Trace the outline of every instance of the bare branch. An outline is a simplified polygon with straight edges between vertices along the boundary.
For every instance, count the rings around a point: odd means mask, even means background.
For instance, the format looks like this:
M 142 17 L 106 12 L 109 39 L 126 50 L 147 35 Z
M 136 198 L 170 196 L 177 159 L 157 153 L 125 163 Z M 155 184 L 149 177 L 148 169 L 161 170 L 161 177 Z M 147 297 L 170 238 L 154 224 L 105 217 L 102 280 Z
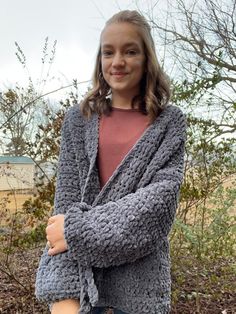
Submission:
M 0 129 L 6 127 L 10 120 L 14 118 L 17 115 L 23 111 L 28 107 L 40 99 L 44 97 L 57 92 L 64 89 L 74 86 L 74 84 L 69 84 L 71 85 L 64 86 L 52 91 L 46 93 L 42 95 L 40 95 L 31 101 L 30 101 L 23 106 L 17 111 L 12 115 L 1 125 L 0 124 Z M 90 82 L 90 80 L 86 80 L 88 81 L 84 81 L 77 83 L 80 84 L 81 84 Z

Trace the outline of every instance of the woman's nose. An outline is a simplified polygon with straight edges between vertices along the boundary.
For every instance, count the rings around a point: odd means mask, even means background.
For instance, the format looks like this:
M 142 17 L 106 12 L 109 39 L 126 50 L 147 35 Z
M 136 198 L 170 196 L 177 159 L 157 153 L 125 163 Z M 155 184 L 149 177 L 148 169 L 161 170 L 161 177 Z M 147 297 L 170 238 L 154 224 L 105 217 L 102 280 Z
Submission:
M 121 53 L 116 53 L 113 58 L 112 63 L 113 66 L 115 67 L 120 66 L 124 66 L 125 62 L 124 57 Z

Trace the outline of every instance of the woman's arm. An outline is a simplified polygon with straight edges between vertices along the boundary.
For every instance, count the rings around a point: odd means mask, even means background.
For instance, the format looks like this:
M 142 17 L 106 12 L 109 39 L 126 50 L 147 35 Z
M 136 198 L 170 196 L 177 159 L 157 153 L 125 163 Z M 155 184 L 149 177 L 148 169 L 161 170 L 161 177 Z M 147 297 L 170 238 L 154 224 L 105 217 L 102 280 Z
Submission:
M 72 260 L 77 260 L 82 265 L 98 267 L 104 267 L 115 266 L 134 261 L 153 252 L 158 246 L 162 244 L 162 239 L 167 237 L 173 222 L 177 205 L 179 191 L 183 175 L 183 165 L 185 134 L 185 120 L 182 114 L 174 114 L 167 133 L 151 163 L 152 167 L 148 167 L 147 172 L 148 184 L 141 186 L 136 192 L 131 193 L 124 197 L 104 204 L 92 207 L 84 203 L 74 203 L 70 208 L 65 215 L 64 231 L 65 239 L 69 248 L 68 253 Z M 57 254 L 55 246 L 53 254 Z
M 147 255 L 152 253 L 156 248 L 162 244 L 162 240 L 167 237 L 173 223 L 178 200 L 178 196 L 182 178 L 184 143 L 177 147 L 177 152 L 166 166 L 157 173 L 154 182 L 143 188 L 138 189 L 135 193 L 130 194 L 121 199 L 91 208 L 87 206 L 89 210 L 84 212 L 79 208 L 86 205 L 82 204 L 72 206 L 65 215 L 64 230 L 65 228 L 65 237 L 68 247 L 68 253 L 72 259 L 77 260 L 83 265 L 98 267 L 102 267 L 117 266 L 126 263 L 132 262 Z
M 74 204 L 72 206 L 65 215 L 64 230 L 65 239 L 68 246 L 68 253 L 72 259 L 79 261 L 80 265 L 99 267 L 117 266 L 126 263 L 130 263 L 151 253 L 162 245 L 162 240 L 168 236 L 172 226 L 178 201 L 179 192 L 183 176 L 184 154 L 184 149 L 186 134 L 186 129 L 185 118 L 182 113 L 178 111 L 174 111 L 164 137 L 161 143 L 147 168 L 147 171 L 137 190 L 119 199 L 114 198 L 110 201 L 104 204 L 94 206 L 90 206 L 84 203 Z M 132 172 L 128 175 L 132 176 Z
M 52 306 L 51 310 L 51 314 L 77 314 L 79 313 L 80 305 L 78 301 L 76 300 L 71 299 L 68 299 L 60 301 L 54 303 Z

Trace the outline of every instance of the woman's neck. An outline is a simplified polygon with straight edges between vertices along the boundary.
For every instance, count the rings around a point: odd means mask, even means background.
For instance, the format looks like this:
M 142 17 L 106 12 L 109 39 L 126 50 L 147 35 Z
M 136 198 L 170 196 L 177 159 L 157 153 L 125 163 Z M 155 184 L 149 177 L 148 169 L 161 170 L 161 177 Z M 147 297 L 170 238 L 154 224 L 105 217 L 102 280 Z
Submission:
M 113 93 L 112 98 L 112 107 L 116 108 L 125 109 L 131 109 L 132 107 L 132 105 L 133 97 L 128 97 L 125 95 L 114 95 Z M 135 106 L 135 108 L 137 107 L 138 109 L 138 106 Z

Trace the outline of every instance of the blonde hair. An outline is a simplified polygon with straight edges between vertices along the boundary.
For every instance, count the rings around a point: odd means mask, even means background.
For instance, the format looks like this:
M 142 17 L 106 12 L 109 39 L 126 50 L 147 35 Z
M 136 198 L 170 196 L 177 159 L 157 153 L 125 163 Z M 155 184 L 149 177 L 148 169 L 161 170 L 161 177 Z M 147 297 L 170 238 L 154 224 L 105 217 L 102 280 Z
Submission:
M 136 11 L 124 10 L 126 11 L 121 11 L 111 17 L 106 23 L 105 27 L 114 23 L 129 23 L 135 25 L 138 31 L 143 43 L 146 62 L 145 67 L 145 72 L 140 85 L 140 94 L 133 99 L 132 106 L 138 104 L 139 109 L 150 116 L 150 120 L 154 121 L 155 119 L 168 103 L 171 94 L 169 81 L 161 68 L 157 59 L 154 42 L 151 33 L 151 29 L 148 23 L 144 17 Z M 111 103 L 109 95 L 110 91 L 110 88 L 103 77 L 101 65 L 101 44 L 98 50 L 92 81 L 93 85 L 91 90 L 86 95 L 81 104 L 81 110 L 84 116 L 88 118 L 94 113 L 103 114 L 108 114 L 111 110 Z

